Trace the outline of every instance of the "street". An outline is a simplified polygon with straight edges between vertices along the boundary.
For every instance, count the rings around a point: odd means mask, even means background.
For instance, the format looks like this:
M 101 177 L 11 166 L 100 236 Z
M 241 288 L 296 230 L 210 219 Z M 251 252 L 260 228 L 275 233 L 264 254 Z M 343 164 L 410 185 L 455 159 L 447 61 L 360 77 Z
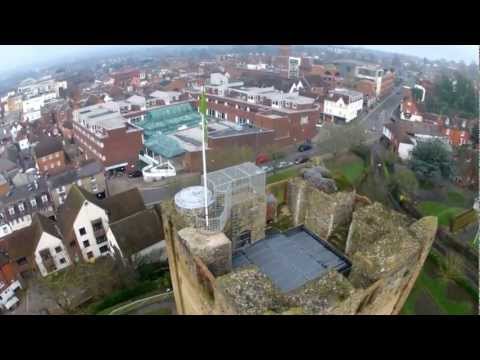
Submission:
M 359 123 L 363 124 L 367 131 L 377 138 L 381 137 L 383 125 L 389 122 L 396 108 L 399 106 L 402 99 L 402 92 L 398 93 L 399 88 L 395 88 L 392 94 L 386 98 L 365 116 L 359 119 Z

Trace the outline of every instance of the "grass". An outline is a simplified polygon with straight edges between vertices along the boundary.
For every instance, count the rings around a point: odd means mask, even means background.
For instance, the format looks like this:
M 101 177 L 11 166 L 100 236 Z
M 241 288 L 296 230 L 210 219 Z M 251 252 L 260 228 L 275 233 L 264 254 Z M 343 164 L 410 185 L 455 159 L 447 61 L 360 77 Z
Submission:
M 447 199 L 448 205 L 460 207 L 465 206 L 465 202 L 466 200 L 462 193 L 454 191 L 450 191 L 447 195 Z
M 167 308 L 161 308 L 159 309 L 151 310 L 147 312 L 143 313 L 143 315 L 171 315 L 171 310 Z
M 299 173 L 299 169 L 294 168 L 290 168 L 282 171 L 278 171 L 274 174 L 267 177 L 267 184 L 269 184 L 277 182 L 291 178 L 297 176 Z
M 340 157 L 332 159 L 327 162 L 327 167 L 334 172 L 341 173 L 347 179 L 350 184 L 357 185 L 360 180 L 361 180 L 365 167 L 364 161 L 359 157 L 352 153 L 348 153 L 340 156 Z
M 463 286 L 460 286 L 453 281 L 440 276 L 435 276 L 426 272 L 426 267 L 438 268 L 437 261 L 431 256 L 429 256 L 422 271 L 417 280 L 413 289 L 402 310 L 402 314 L 409 315 L 420 314 L 417 309 L 418 303 L 422 297 L 432 304 L 431 312 L 452 315 L 465 315 L 474 314 L 476 309 L 476 296 L 470 292 L 465 290 Z M 456 293 L 461 293 L 465 300 L 452 299 L 449 295 L 447 288 L 454 289 Z
M 439 224 L 448 227 L 450 224 L 450 220 L 457 215 L 465 210 L 465 209 L 458 207 L 450 207 L 447 205 L 438 202 L 430 201 L 423 201 L 418 206 L 419 211 L 425 216 L 437 216 Z

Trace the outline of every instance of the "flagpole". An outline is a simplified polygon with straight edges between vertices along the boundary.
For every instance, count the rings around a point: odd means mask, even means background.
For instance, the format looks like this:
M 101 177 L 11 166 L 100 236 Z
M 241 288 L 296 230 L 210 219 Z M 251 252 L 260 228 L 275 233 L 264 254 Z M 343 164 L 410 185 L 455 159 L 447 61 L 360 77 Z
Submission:
M 208 230 L 209 223 L 208 212 L 208 196 L 207 177 L 206 156 L 206 143 L 207 130 L 205 127 L 205 117 L 206 115 L 202 112 L 201 111 L 202 127 L 202 150 L 203 166 L 204 188 L 205 213 L 206 226 Z

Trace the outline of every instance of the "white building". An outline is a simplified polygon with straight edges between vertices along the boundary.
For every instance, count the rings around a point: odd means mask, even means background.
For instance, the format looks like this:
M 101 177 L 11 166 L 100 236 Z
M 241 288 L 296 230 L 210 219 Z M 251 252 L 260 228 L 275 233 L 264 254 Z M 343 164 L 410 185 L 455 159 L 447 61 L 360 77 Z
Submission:
M 214 73 L 210 74 L 210 85 L 221 85 L 228 84 L 229 82 L 230 76 L 228 72 L 223 74 L 221 73 Z
M 294 78 L 299 78 L 300 74 L 300 72 L 301 58 L 297 57 L 289 57 L 288 62 L 288 77 L 289 79 Z
M 344 121 L 346 124 L 355 119 L 363 108 L 363 94 L 357 91 L 337 88 L 329 93 L 329 94 L 324 101 L 324 117 L 330 117 L 332 121 L 339 120 Z
M 158 216 L 154 210 L 145 209 L 144 201 L 137 188 L 101 200 L 77 185 L 72 185 L 64 205 L 65 211 L 59 213 L 59 224 L 62 229 L 63 234 L 67 234 L 66 242 L 75 244 L 76 262 L 80 257 L 85 261 L 93 261 L 102 256 L 119 256 L 124 260 L 134 260 L 157 251 L 159 256 L 165 257 L 164 250 L 163 232 Z
M 50 92 L 46 93 L 43 93 L 37 96 L 25 98 L 22 102 L 23 114 L 23 120 L 25 121 L 32 122 L 37 120 L 41 118 L 41 109 L 48 101 L 56 98 L 57 96 L 55 92 Z
M 451 148 L 448 144 L 448 139 L 440 130 L 436 125 L 422 122 L 414 122 L 406 120 L 397 120 L 396 122 L 385 125 L 382 130 L 382 134 L 388 139 L 394 151 L 396 151 L 399 156 L 402 160 L 409 160 L 411 157 L 411 153 L 417 144 L 422 141 L 427 141 L 437 139 L 442 140 L 445 144 L 446 147 Z
M 180 92 L 172 91 L 163 91 L 157 90 L 148 95 L 148 97 L 146 101 L 146 105 L 147 107 L 151 107 L 156 105 L 158 100 L 162 100 L 166 106 L 174 102 L 179 101 L 181 93 Z

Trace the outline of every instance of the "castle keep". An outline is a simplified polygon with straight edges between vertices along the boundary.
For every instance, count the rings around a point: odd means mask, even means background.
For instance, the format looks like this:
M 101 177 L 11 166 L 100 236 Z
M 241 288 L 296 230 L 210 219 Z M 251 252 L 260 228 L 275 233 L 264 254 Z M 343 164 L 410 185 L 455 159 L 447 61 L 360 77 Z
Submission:
M 224 207 L 229 209 L 215 229 L 208 228 L 172 201 L 161 204 L 170 271 L 178 314 L 399 314 L 416 280 L 433 243 L 437 228 L 437 218 L 425 217 L 416 221 L 351 192 L 326 193 L 301 177 L 290 180 L 287 187 L 287 202 L 293 221 L 293 227 L 285 232 L 265 230 L 266 214 L 265 175 L 252 164 L 242 164 L 227 171 L 227 177 L 216 184 L 224 184 L 222 197 L 218 196 L 214 187 L 208 186 L 212 193 L 212 214 L 220 216 Z M 232 181 L 242 182 L 243 186 L 232 186 Z M 214 172 L 211 179 L 222 177 Z M 228 173 L 236 175 L 228 179 Z

